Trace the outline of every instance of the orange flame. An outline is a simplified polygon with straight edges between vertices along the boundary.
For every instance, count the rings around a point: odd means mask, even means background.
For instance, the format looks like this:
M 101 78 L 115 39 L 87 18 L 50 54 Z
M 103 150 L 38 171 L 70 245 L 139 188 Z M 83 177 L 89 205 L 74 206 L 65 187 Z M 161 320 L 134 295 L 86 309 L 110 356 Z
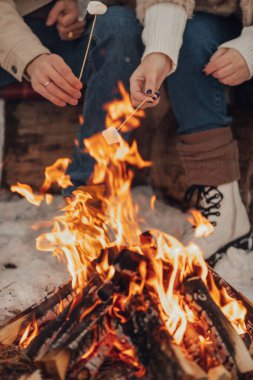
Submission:
M 144 376 L 146 371 L 145 369 L 139 362 L 136 358 L 137 358 L 136 352 L 133 346 L 132 346 L 126 341 L 123 342 L 119 340 L 116 340 L 114 344 L 115 349 L 118 351 L 118 355 L 121 360 L 126 363 L 131 365 L 136 368 L 135 375 L 137 377 L 142 377 Z
M 45 199 L 46 204 L 49 205 L 53 202 L 53 195 L 46 193 L 54 183 L 61 187 L 61 188 L 65 188 L 72 185 L 72 183 L 69 176 L 65 174 L 67 168 L 71 160 L 64 158 L 62 158 L 55 161 L 52 165 L 45 168 L 45 178 L 43 183 L 40 189 L 40 194 L 35 195 L 32 189 L 29 185 L 18 183 L 10 188 L 12 192 L 16 192 L 22 196 L 25 197 L 28 202 L 36 206 L 40 206 Z
M 192 217 L 189 218 L 189 220 L 195 228 L 195 236 L 196 238 L 207 237 L 213 233 L 214 229 L 213 225 L 199 212 L 196 210 L 191 210 Z
M 45 179 L 43 185 L 42 183 L 41 192 L 45 193 L 54 183 L 64 189 L 72 185 L 72 183 L 69 176 L 65 174 L 65 173 L 70 162 L 70 160 L 66 158 L 60 158 L 62 159 L 58 159 L 50 166 L 46 167 L 45 172 Z
M 18 183 L 16 185 L 12 185 L 10 189 L 13 192 L 15 192 L 24 197 L 25 197 L 28 202 L 36 206 L 40 206 L 43 200 L 44 200 L 44 196 L 42 195 L 35 195 L 32 189 L 29 185 Z
M 244 306 L 242 302 L 234 299 L 229 295 L 225 287 L 219 290 L 215 283 L 212 275 L 210 274 L 209 279 L 210 277 L 210 283 L 209 290 L 213 299 L 220 308 L 223 313 L 230 322 L 236 331 L 239 335 L 243 334 L 247 332 L 245 321 L 246 313 L 247 315 L 247 310 Z
M 118 85 L 119 91 L 123 99 L 116 100 L 112 100 L 114 101 L 105 104 L 104 108 L 107 113 L 105 124 L 107 128 L 112 127 L 118 128 L 122 123 L 135 109 L 133 106 L 129 95 L 125 89 L 123 83 L 119 81 Z M 124 126 L 121 131 L 124 132 L 128 132 L 139 127 L 140 125 L 140 118 L 144 118 L 145 114 L 143 110 L 139 110 Z
M 128 295 L 115 294 L 111 314 L 117 316 L 124 324 L 126 320 L 124 314 L 127 305 L 134 295 L 142 294 L 145 286 L 149 287 L 159 308 L 163 322 L 176 344 L 181 344 L 189 322 L 194 323 L 195 319 L 194 314 L 182 295 L 181 286 L 184 280 L 190 276 L 197 275 L 207 284 L 208 269 L 203 257 L 201 251 L 195 244 L 191 243 L 185 246 L 173 237 L 159 231 L 151 231 L 155 244 L 147 247 L 141 244 L 141 230 L 138 209 L 131 196 L 131 185 L 133 177 L 133 172 L 128 166 L 135 166 L 142 168 L 152 165 L 142 159 L 139 153 L 135 142 L 130 146 L 122 137 L 119 144 L 109 146 L 100 133 L 84 140 L 85 149 L 96 161 L 95 167 L 92 179 L 94 186 L 86 187 L 75 191 L 60 215 L 54 218 L 52 231 L 44 234 L 37 238 L 36 245 L 40 251 L 50 251 L 60 259 L 65 258 L 72 280 L 73 287 L 82 289 L 88 280 L 90 272 L 95 270 L 90 264 L 101 255 L 101 251 L 115 246 L 120 251 L 122 247 L 127 247 L 141 255 L 145 256 L 152 268 L 149 272 L 145 260 L 139 265 L 139 270 L 130 283 Z M 216 301 L 237 331 L 244 331 L 244 315 L 240 303 L 230 298 L 224 291 L 217 291 Z M 120 91 L 124 100 L 118 100 L 106 105 L 108 113 L 106 120 L 106 126 L 119 126 L 123 119 L 133 111 L 129 96 L 120 84 Z M 71 184 L 69 178 L 64 174 L 69 161 L 61 159 L 46 169 L 45 180 L 42 186 L 42 192 L 47 191 L 52 184 L 57 183 L 60 187 L 65 187 Z M 196 236 L 201 237 L 207 236 L 213 231 L 213 227 L 200 213 L 193 211 L 192 222 L 196 228 Z M 106 255 L 100 263 L 94 268 L 104 281 L 108 281 L 114 276 L 115 268 L 110 264 Z M 131 129 L 140 122 L 139 118 L 143 115 L 141 110 L 136 120 L 131 120 Z M 123 355 L 132 357 L 133 353 L 126 347 Z M 82 318 L 96 306 L 95 302 L 88 311 L 83 313 Z M 154 206 L 155 196 L 151 200 L 151 207 Z M 34 194 L 28 196 L 34 200 Z M 209 342 L 202 341 L 203 346 Z M 213 286 L 212 295 L 216 292 Z
M 29 323 L 25 330 L 19 343 L 20 348 L 23 349 L 24 349 L 29 346 L 29 345 L 36 336 L 38 335 L 39 331 L 38 326 L 36 321 L 32 322 L 34 323 Z
M 151 210 L 154 210 L 155 208 L 155 203 L 157 198 L 156 195 L 153 195 L 150 200 L 150 206 Z

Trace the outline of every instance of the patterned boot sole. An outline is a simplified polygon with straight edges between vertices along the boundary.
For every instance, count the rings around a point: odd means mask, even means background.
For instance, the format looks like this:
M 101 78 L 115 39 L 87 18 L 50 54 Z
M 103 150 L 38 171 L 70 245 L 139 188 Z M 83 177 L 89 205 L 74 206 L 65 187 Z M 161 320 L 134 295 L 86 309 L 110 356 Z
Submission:
M 241 249 L 245 251 L 247 253 L 252 250 L 253 244 L 253 230 L 250 230 L 250 232 L 243 236 L 231 242 L 230 242 L 220 249 L 205 261 L 213 268 L 217 263 L 220 260 L 226 255 L 229 248 L 233 247 L 237 249 Z

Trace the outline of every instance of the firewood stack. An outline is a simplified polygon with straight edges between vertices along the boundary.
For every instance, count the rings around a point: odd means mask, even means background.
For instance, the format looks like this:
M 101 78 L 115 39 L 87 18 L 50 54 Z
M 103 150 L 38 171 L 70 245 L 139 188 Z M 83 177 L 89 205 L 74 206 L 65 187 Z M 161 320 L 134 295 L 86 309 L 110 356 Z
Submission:
M 180 293 L 186 302 L 192 317 L 188 319 L 186 331 L 180 344 L 176 343 L 174 338 L 166 328 L 159 303 L 148 281 L 142 287 L 138 269 L 144 261 L 147 269 L 147 277 L 152 278 L 154 271 L 150 259 L 126 248 L 109 248 L 101 253 L 101 257 L 93 262 L 89 281 L 82 291 L 73 290 L 70 282 L 59 288 L 39 305 L 35 305 L 16 317 L 0 330 L 0 342 L 1 346 L 0 361 L 1 365 L 0 370 L 1 380 L 21 379 L 34 380 L 43 379 L 90 380 L 97 379 L 123 380 L 140 378 L 147 380 L 205 379 L 216 380 L 243 379 L 253 379 L 253 361 L 251 357 L 253 345 L 253 307 L 246 299 L 210 269 L 206 285 L 197 272 L 185 279 L 181 285 Z M 247 310 L 245 322 L 247 331 L 239 335 L 214 301 L 208 289 L 212 281 L 219 289 L 225 287 L 230 296 L 243 303 Z M 96 269 L 105 256 L 116 271 L 109 280 Z M 129 291 L 133 278 L 141 290 L 130 297 Z M 10 351 L 11 346 L 16 356 L 5 354 Z M 169 277 L 169 267 L 164 270 Z M 23 375 L 21 368 L 23 362 Z

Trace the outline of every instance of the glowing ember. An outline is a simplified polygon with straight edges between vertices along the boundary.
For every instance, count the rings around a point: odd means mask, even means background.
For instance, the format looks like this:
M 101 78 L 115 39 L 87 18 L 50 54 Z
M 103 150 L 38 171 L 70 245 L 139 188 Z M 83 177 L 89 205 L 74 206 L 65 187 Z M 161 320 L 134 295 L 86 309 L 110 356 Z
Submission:
M 19 343 L 20 348 L 23 349 L 29 346 L 29 345 L 32 341 L 38 334 L 39 332 L 37 323 L 35 320 L 35 322 L 28 324 L 28 325 L 25 330 Z

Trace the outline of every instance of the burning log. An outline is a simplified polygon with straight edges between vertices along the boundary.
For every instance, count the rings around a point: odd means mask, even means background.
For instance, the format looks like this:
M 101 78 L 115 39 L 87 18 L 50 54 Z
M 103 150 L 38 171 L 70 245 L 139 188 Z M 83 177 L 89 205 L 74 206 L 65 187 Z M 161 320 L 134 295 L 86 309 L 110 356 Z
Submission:
M 86 353 L 82 355 L 79 361 L 77 361 L 74 365 L 70 365 L 67 378 L 69 380 L 73 380 L 81 378 L 83 380 L 91 380 L 95 379 L 98 374 L 101 367 L 104 363 L 106 359 L 110 354 L 113 348 L 114 344 L 117 339 L 116 335 L 112 333 L 104 333 L 100 339 L 94 339 L 90 347 Z
M 129 336 L 131 340 L 137 349 L 137 353 L 140 361 L 144 366 L 149 368 L 152 376 L 158 380 L 171 379 L 175 380 L 208 379 L 207 374 L 195 363 L 188 360 L 182 352 L 180 348 L 175 345 L 167 330 L 164 329 L 163 322 L 161 321 L 159 311 L 153 303 L 149 303 L 146 310 L 143 310 L 143 300 L 138 306 L 138 297 L 135 302 L 130 304 L 127 312 L 129 313 L 128 320 L 123 326 L 123 330 L 127 336 Z
M 62 342 L 57 340 L 50 345 L 46 351 L 36 358 L 36 363 L 42 366 L 46 371 L 48 373 L 52 375 L 57 376 L 61 379 L 65 379 L 69 367 L 74 368 L 77 363 L 81 362 L 82 356 L 86 353 L 84 352 L 91 348 L 98 337 L 95 332 L 98 328 L 103 326 L 104 316 L 108 311 L 108 305 L 103 305 L 103 312 L 101 307 L 92 311 L 92 317 L 87 321 L 80 323 L 80 326 L 69 333 L 67 341 Z M 100 330 L 100 335 L 103 333 Z
M 8 324 L 0 329 L 0 343 L 5 346 L 8 346 L 12 344 L 16 341 L 20 334 L 20 333 L 29 322 L 32 323 L 35 319 L 38 327 L 45 324 L 56 317 L 61 309 L 67 307 L 73 300 L 76 294 L 72 287 L 71 280 L 57 289 L 53 294 L 49 294 L 42 303 L 38 305 L 34 305 L 30 307 L 8 322 Z
M 197 277 L 191 278 L 184 282 L 184 287 L 187 300 L 195 304 L 201 318 L 208 320 L 208 324 L 210 325 L 210 331 L 215 333 L 216 340 L 219 336 L 228 354 L 226 360 L 222 362 L 229 371 L 233 372 L 233 361 L 235 364 L 240 374 L 246 374 L 253 371 L 253 361 L 243 341 L 233 328 L 219 308 L 212 299 L 207 288 L 201 279 Z M 223 360 L 224 348 L 222 345 L 217 345 L 216 351 L 220 359 Z
M 252 352 L 253 354 L 253 305 L 244 295 L 239 292 L 218 275 L 219 274 L 209 267 L 209 272 L 211 275 L 215 283 L 219 290 L 223 288 L 225 288 L 229 296 L 238 301 L 241 302 L 246 309 L 247 313 L 245 317 L 245 324 L 250 338 L 249 340 L 247 336 L 245 337 L 246 343 L 248 339 L 248 344 L 252 346 Z M 209 280 L 210 282 L 210 278 L 209 276 Z

